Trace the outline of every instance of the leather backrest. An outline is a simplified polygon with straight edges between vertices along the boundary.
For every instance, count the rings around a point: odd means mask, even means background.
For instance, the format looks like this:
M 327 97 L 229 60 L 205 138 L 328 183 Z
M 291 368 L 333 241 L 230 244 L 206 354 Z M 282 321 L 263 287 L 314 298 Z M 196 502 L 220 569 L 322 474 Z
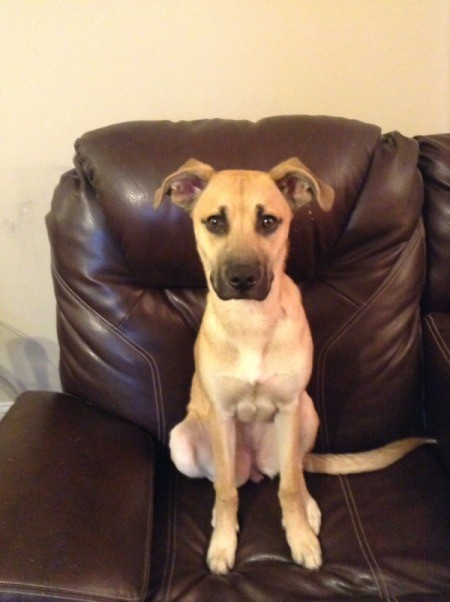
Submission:
M 425 310 L 429 312 L 450 312 L 450 268 L 449 264 L 450 246 L 450 134 L 441 134 L 441 135 L 417 137 L 420 147 L 419 167 L 423 175 L 425 191 L 424 217 L 427 235 L 427 275 L 424 299 Z
M 215 120 L 188 122 L 140 122 L 115 125 L 85 134 L 76 144 L 75 169 L 63 176 L 56 190 L 47 222 L 51 245 L 61 353 L 61 373 L 64 389 L 144 427 L 165 443 L 170 429 L 184 416 L 193 369 L 193 346 L 204 306 L 205 284 L 197 256 L 189 216 L 166 200 L 156 212 L 152 206 L 153 193 L 164 178 L 192 156 L 217 168 L 267 169 L 292 156 L 297 156 L 337 192 L 334 209 L 327 215 L 313 204 L 300 210 L 291 227 L 289 273 L 301 286 L 315 344 L 314 372 L 309 386 L 322 421 L 317 449 L 341 451 L 366 448 L 421 431 L 422 378 L 419 306 L 425 273 L 424 240 L 421 216 L 422 184 L 417 167 L 418 143 L 397 134 L 382 136 L 378 127 L 337 117 L 273 117 L 258 122 Z

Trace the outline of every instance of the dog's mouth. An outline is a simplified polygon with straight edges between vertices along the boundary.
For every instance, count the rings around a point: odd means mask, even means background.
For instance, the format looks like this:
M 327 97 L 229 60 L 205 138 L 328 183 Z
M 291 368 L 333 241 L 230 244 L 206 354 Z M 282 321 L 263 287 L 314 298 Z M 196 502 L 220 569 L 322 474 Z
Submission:
M 259 262 L 253 262 L 251 263 L 226 263 L 217 270 L 212 272 L 210 278 L 211 284 L 215 292 L 220 299 L 225 301 L 230 300 L 246 300 L 261 301 L 265 300 L 270 291 L 274 275 Z

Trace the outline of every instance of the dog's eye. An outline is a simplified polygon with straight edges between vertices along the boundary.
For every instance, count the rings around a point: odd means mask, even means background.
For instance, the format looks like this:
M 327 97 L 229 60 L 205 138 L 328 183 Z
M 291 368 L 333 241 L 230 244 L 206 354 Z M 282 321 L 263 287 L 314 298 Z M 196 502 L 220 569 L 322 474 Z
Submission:
M 267 214 L 263 214 L 259 216 L 258 222 L 259 230 L 264 234 L 268 234 L 274 232 L 277 228 L 280 222 L 280 220 L 274 216 Z
M 216 234 L 222 234 L 226 233 L 228 229 L 228 225 L 226 217 L 224 214 L 214 214 L 207 218 L 204 222 L 209 232 Z

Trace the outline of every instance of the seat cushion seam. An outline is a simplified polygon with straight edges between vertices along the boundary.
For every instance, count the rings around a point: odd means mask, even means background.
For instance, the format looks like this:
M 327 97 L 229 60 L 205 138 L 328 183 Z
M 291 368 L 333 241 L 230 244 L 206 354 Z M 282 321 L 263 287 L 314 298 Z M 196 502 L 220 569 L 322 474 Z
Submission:
M 169 493 L 168 526 L 168 531 L 166 551 L 166 558 L 162 580 L 161 595 L 158 599 L 161 602 L 165 602 L 171 600 L 170 595 L 175 564 L 177 533 L 177 476 L 175 470 L 171 468 Z
M 391 598 L 384 576 L 367 538 L 365 532 L 351 488 L 348 478 L 344 476 L 340 476 L 340 482 L 347 505 L 354 530 L 362 552 L 376 583 L 380 596 L 388 600 Z

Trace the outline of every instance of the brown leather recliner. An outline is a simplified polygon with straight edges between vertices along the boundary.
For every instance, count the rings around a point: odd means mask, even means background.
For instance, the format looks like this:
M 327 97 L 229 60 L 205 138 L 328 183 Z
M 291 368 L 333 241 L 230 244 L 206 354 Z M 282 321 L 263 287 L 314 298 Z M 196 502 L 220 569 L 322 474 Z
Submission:
M 51 243 L 64 394 L 28 392 L 20 397 L 0 425 L 0 600 L 186 601 L 261 602 L 305 600 L 377 599 L 449 600 L 450 591 L 450 135 L 408 139 L 397 133 L 382 136 L 379 127 L 345 119 L 297 116 L 248 121 L 142 122 L 115 125 L 83 135 L 76 145 L 75 169 L 62 176 L 46 221 Z M 316 450 L 339 452 L 369 449 L 402 437 L 426 434 L 438 438 L 438 445 L 422 447 L 384 471 L 345 477 L 307 475 L 308 486 L 322 509 L 323 568 L 312 572 L 293 564 L 282 529 L 276 482 L 247 483 L 239 489 L 239 540 L 235 569 L 225 577 L 211 576 L 205 563 L 213 500 L 212 483 L 183 477 L 171 464 L 167 450 L 168 432 L 184 416 L 193 369 L 193 346 L 205 302 L 205 284 L 195 247 L 189 217 L 168 202 L 154 212 L 152 196 L 164 177 L 191 157 L 222 168 L 268 169 L 290 156 L 298 156 L 335 190 L 337 202 L 329 215 L 312 205 L 301 210 L 292 224 L 288 272 L 301 287 L 315 345 L 314 371 L 309 388 L 321 420 Z

